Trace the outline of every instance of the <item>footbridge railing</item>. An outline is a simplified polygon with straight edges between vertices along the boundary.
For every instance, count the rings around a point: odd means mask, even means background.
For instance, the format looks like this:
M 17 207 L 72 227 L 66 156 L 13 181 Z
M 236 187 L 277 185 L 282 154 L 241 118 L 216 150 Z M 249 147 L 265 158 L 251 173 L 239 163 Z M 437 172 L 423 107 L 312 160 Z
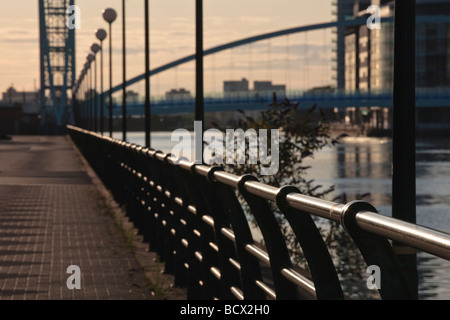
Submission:
M 381 274 L 379 294 L 382 299 L 413 299 L 415 295 L 406 278 L 391 244 L 392 240 L 450 261 L 450 235 L 420 226 L 378 214 L 375 208 L 367 202 L 358 201 L 341 204 L 302 195 L 297 188 L 289 186 L 276 188 L 263 184 L 251 175 L 238 176 L 226 172 L 220 167 L 197 165 L 183 160 L 179 161 L 164 153 L 107 137 L 72 126 L 68 126 L 69 135 L 119 204 L 124 205 L 128 215 L 149 245 L 150 250 L 155 251 L 165 264 L 165 272 L 174 274 L 175 286 L 187 287 L 187 299 L 261 300 L 274 299 L 346 299 L 345 294 L 329 251 L 312 217 L 317 216 L 338 222 L 351 237 L 358 248 L 367 265 L 379 267 Z M 287 220 L 301 246 L 308 265 L 308 274 L 293 264 L 284 238 L 270 203 L 274 203 Z M 242 196 L 259 226 L 265 245 L 261 246 L 253 238 L 246 214 L 237 196 L 238 192 Z

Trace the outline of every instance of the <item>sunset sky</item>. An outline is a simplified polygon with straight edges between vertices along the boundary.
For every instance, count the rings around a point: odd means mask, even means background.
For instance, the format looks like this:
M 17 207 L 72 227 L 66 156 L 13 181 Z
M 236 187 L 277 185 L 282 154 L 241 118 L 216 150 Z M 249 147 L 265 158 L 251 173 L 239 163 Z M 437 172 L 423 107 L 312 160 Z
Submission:
M 275 39 L 224 52 L 205 60 L 205 85 L 209 91 L 220 91 L 223 80 L 238 79 L 245 77 L 251 80 L 272 80 L 276 82 L 287 82 L 293 78 L 298 81 L 305 80 L 313 76 L 301 71 L 302 57 L 309 56 L 329 62 L 328 50 L 322 50 L 320 57 L 314 52 L 315 44 L 319 50 L 325 46 L 329 47 L 331 34 L 327 31 L 320 31 Z M 315 23 L 332 21 L 331 0 L 274 0 L 205 0 L 204 7 L 205 49 L 217 45 L 242 38 L 267 32 Z M 0 91 L 4 92 L 12 83 L 18 90 L 33 90 L 40 87 L 38 1 L 31 0 L 7 1 L 3 0 L 3 4 L 0 14 Z M 195 1 L 177 0 L 150 1 L 151 31 L 151 68 L 157 67 L 172 60 L 194 53 L 195 47 Z M 77 31 L 77 77 L 85 61 L 90 46 L 95 40 L 95 29 L 108 27 L 101 17 L 102 10 L 107 7 L 116 8 L 119 17 L 113 25 L 114 69 L 113 74 L 114 84 L 118 84 L 122 77 L 121 64 L 122 55 L 121 0 L 77 0 L 76 4 L 81 8 L 81 29 Z M 144 2 L 139 0 L 127 0 L 127 79 L 144 73 Z M 191 63 L 152 79 L 152 92 L 161 93 L 171 87 L 185 87 L 191 90 L 193 85 L 192 70 L 195 64 Z M 308 72 L 320 75 L 319 84 L 325 84 L 330 77 L 328 70 L 322 68 L 316 72 L 310 68 Z M 142 92 L 143 82 L 131 89 Z M 301 45 L 305 42 L 309 44 L 308 49 Z M 318 69 L 321 61 L 317 60 Z M 306 63 L 313 65 L 310 60 Z M 279 69 L 282 64 L 283 70 Z

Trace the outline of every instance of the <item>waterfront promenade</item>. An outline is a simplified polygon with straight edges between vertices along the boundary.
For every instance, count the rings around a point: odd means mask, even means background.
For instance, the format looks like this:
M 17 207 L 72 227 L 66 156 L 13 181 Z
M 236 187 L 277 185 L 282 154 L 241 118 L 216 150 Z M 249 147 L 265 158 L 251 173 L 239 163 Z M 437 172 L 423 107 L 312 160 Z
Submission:
M 112 217 L 110 208 L 101 185 L 69 139 L 63 136 L 17 136 L 10 140 L 0 140 L 0 300 L 67 300 L 71 299 L 102 300 L 133 300 L 152 299 L 155 293 L 145 274 L 144 269 L 138 258 L 140 252 L 125 241 L 123 230 Z M 67 273 L 67 267 L 75 265 L 80 268 L 81 289 L 68 289 L 67 280 L 72 274 Z M 150 257 L 143 247 L 142 252 Z M 76 284 L 76 278 L 69 283 Z

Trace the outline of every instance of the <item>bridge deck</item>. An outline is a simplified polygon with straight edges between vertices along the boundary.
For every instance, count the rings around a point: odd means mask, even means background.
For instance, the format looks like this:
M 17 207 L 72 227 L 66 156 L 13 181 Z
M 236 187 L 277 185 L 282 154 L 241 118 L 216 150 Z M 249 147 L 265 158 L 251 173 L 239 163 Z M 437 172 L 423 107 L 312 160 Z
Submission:
M 101 206 L 99 195 L 87 169 L 68 139 L 64 137 L 23 136 L 0 142 L 0 299 L 62 299 L 66 300 L 73 299 L 105 300 L 114 299 L 150 299 L 151 295 L 143 272 L 111 218 Z M 67 273 L 67 268 L 72 265 L 80 266 L 81 273 L 81 290 L 68 290 L 66 282 L 71 275 Z

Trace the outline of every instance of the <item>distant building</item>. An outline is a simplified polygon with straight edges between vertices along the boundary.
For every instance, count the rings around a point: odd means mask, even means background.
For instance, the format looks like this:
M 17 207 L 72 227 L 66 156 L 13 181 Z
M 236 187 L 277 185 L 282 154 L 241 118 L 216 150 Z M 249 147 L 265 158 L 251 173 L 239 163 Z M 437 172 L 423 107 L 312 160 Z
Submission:
M 35 91 L 27 92 L 26 91 L 20 92 L 16 90 L 12 85 L 11 87 L 6 90 L 7 91 L 2 93 L 2 101 L 0 102 L 0 106 L 9 106 L 9 107 L 18 105 L 22 106 L 22 110 L 24 113 L 31 114 L 29 113 L 35 114 L 39 113 L 39 91 Z
M 314 87 L 306 91 L 305 93 L 314 94 L 331 93 L 335 91 L 335 89 L 333 86 L 329 85 L 325 86 Z
M 254 87 L 253 91 L 254 91 L 256 97 L 270 97 L 274 94 L 276 94 L 278 98 L 285 98 L 286 94 L 286 85 L 275 85 L 270 81 L 255 81 L 254 83 Z
M 130 104 L 135 104 L 139 102 L 139 94 L 136 92 L 131 90 L 126 92 L 126 98 L 127 102 L 132 103 Z
M 239 81 L 224 81 L 224 90 L 223 90 L 225 94 L 232 93 L 239 93 L 248 92 L 249 90 L 249 82 L 247 79 L 243 78 Z
M 275 93 L 278 97 L 284 98 L 286 94 L 286 85 L 275 85 L 270 81 L 254 81 L 253 85 L 253 89 L 249 89 L 249 81 L 244 78 L 237 81 L 224 81 L 224 98 L 241 97 L 271 97 Z
M 192 97 L 190 91 L 183 88 L 179 88 L 181 89 L 172 89 L 165 94 L 166 98 L 166 100 L 170 101 L 183 100 L 191 99 Z

